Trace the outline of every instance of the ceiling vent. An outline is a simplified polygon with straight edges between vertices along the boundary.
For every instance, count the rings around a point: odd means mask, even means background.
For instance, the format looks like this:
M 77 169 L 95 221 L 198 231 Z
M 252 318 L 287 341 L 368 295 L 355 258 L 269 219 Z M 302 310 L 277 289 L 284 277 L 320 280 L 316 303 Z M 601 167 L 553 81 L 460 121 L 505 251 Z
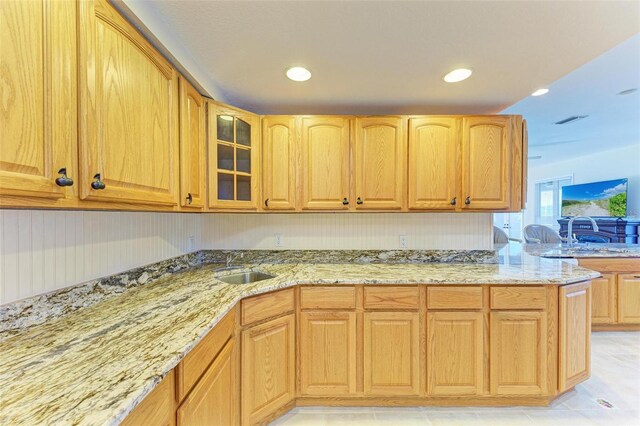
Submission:
M 578 116 L 572 116 L 564 119 L 554 123 L 557 125 L 561 125 L 566 124 L 580 120 L 585 118 L 589 116 L 587 115 L 582 115 Z

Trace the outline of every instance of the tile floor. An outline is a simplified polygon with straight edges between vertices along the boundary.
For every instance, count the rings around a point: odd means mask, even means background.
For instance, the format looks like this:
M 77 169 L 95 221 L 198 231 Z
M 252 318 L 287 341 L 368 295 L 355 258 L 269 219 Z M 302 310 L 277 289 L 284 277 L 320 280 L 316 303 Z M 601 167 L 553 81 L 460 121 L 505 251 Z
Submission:
M 354 426 L 363 425 L 380 426 L 384 425 L 405 426 L 421 425 L 446 426 L 468 425 L 481 426 L 555 425 L 562 426 L 640 426 L 640 332 L 598 332 L 592 334 L 592 377 L 567 394 L 557 399 L 548 407 L 514 407 L 502 408 L 480 407 L 419 407 L 415 408 L 355 407 L 338 408 L 328 407 L 312 407 L 296 408 L 274 422 L 270 426 L 322 426 L 345 425 Z M 606 408 L 598 403 L 597 399 L 604 399 L 612 404 L 614 408 Z

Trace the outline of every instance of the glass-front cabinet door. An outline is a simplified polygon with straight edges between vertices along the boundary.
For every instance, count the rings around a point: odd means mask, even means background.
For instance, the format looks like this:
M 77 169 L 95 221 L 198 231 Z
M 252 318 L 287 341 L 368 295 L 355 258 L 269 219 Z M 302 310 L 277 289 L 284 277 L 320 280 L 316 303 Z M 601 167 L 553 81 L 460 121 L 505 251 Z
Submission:
M 259 117 L 247 112 L 215 103 L 208 102 L 209 169 L 209 208 L 252 209 L 256 208 L 258 172 L 259 145 L 258 141 L 259 133 Z

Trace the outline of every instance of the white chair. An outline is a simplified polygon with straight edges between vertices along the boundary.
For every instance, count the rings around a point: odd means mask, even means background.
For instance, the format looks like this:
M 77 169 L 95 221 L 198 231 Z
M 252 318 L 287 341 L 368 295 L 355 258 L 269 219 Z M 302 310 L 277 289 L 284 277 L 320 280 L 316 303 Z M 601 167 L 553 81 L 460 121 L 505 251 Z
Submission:
M 493 232 L 494 244 L 506 244 L 510 241 L 518 242 L 522 242 L 522 240 L 509 237 L 504 230 L 498 227 L 494 226 L 493 228 Z
M 559 235 L 559 233 L 550 227 L 543 225 L 535 224 L 527 225 L 523 230 L 523 235 L 526 243 L 548 244 L 561 243 L 566 240 Z

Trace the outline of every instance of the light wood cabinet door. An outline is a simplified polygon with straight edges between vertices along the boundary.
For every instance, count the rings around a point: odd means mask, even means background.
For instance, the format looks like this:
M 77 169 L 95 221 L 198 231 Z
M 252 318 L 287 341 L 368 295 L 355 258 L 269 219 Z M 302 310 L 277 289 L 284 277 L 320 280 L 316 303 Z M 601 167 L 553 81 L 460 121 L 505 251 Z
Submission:
M 301 312 L 300 317 L 300 337 L 299 341 L 300 363 L 300 379 L 301 387 L 300 391 L 302 395 L 335 396 L 347 395 L 356 393 L 356 312 L 328 312 Z
M 480 395 L 483 391 L 484 381 L 484 351 L 483 312 L 428 312 L 427 317 L 427 391 L 430 396 Z
M 235 342 L 231 339 L 221 351 L 177 410 L 177 426 L 239 425 L 239 389 L 237 381 L 238 369 Z
M 587 379 L 590 375 L 590 354 L 591 348 L 590 344 L 591 326 L 591 284 L 587 282 L 563 286 L 559 289 L 559 391 L 563 392 L 572 388 L 577 384 Z
M 618 322 L 624 324 L 636 324 L 640 323 L 640 273 L 636 273 L 632 274 L 622 274 L 618 275 Z
M 180 171 L 181 205 L 185 207 L 203 208 L 205 204 L 206 164 L 205 135 L 205 105 L 204 100 L 197 90 L 182 77 L 180 77 Z
M 209 178 L 208 199 L 209 207 L 215 209 L 255 209 L 257 205 L 259 170 L 259 154 L 260 124 L 259 116 L 236 108 L 214 102 L 207 102 L 208 124 L 208 174 Z
M 404 128 L 404 120 L 400 117 L 364 117 L 355 119 L 355 208 L 359 210 L 378 209 L 398 209 L 402 208 L 404 197 L 405 166 L 406 160 L 406 142 Z
M 263 158 L 262 179 L 262 201 L 264 210 L 292 210 L 296 208 L 297 168 L 297 139 L 295 121 L 295 116 L 267 116 L 262 118 L 262 154 Z
M 255 424 L 295 398 L 295 316 L 291 314 L 248 328 L 242 332 L 242 354 L 241 385 L 242 393 L 241 399 L 242 425 Z
M 162 205 L 177 205 L 179 168 L 178 159 L 179 142 L 178 125 L 178 76 L 168 61 L 161 55 L 105 0 L 89 0 L 79 2 L 79 99 L 80 195 L 82 199 Z
M 408 188 L 408 209 L 454 210 L 460 205 L 459 182 L 460 132 L 460 119 L 451 117 L 424 117 L 409 119 Z
M 488 116 L 484 117 L 463 117 L 462 122 L 462 194 L 461 207 L 465 209 L 482 210 L 495 210 L 506 209 L 510 207 L 511 151 L 512 136 L 510 117 L 506 116 Z
M 76 2 L 52 2 L 48 0 L 20 1 L 0 1 L 0 75 L 1 107 L 0 120 L 0 195 L 6 195 L 55 199 L 73 196 L 77 187 L 77 146 Z M 66 168 L 68 177 L 74 179 L 74 186 L 58 186 L 56 182 L 61 168 Z
M 418 312 L 364 312 L 364 391 L 366 395 L 419 395 L 421 373 L 420 362 L 420 324 Z
M 172 369 L 168 374 L 154 389 L 124 420 L 121 424 L 123 426 L 138 426 L 142 425 L 157 426 L 172 426 L 176 424 L 175 395 L 175 374 Z
M 547 337 L 546 312 L 531 312 L 506 311 L 502 312 L 490 312 L 490 387 L 492 395 L 547 395 Z
M 324 209 L 337 210 L 349 208 L 349 171 L 349 151 L 350 119 L 343 117 L 303 117 L 301 126 L 302 204 L 302 209 Z
M 602 278 L 593 279 L 591 287 L 592 295 L 592 299 L 591 318 L 592 324 L 611 324 L 617 322 L 616 308 L 617 286 L 617 274 L 603 274 Z

